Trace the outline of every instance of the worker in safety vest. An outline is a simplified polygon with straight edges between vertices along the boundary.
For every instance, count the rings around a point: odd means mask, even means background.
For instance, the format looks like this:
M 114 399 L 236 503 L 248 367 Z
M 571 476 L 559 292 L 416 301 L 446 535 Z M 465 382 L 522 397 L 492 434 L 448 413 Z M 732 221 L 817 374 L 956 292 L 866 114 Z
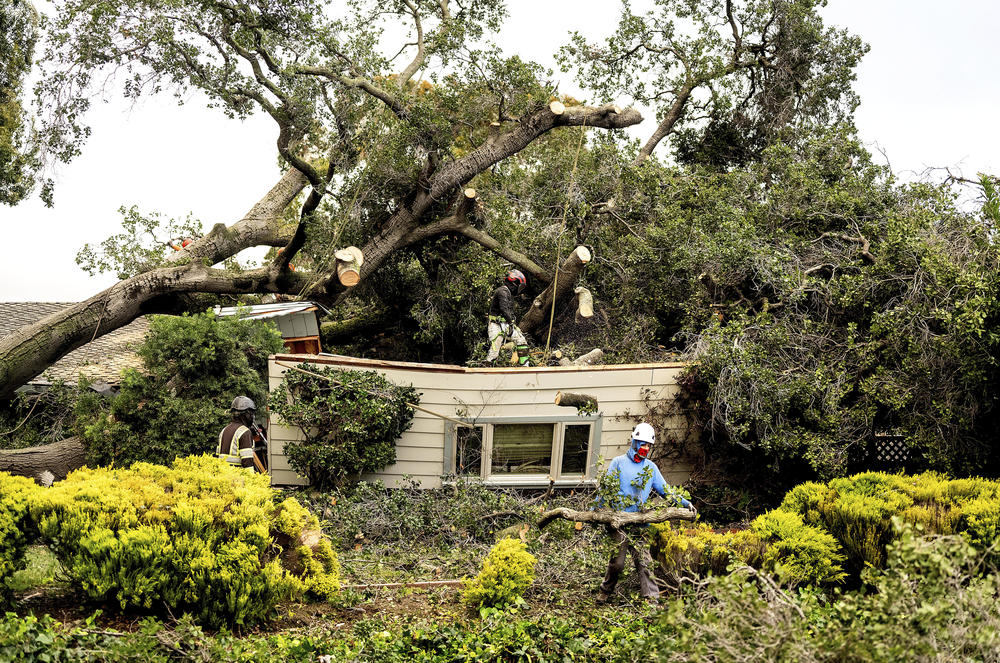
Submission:
M 217 456 L 232 465 L 255 470 L 254 456 L 255 434 L 257 428 L 254 421 L 256 407 L 253 401 L 245 396 L 238 396 L 233 401 L 230 409 L 232 421 L 220 432 L 217 450 Z
M 618 478 L 618 494 L 610 506 L 620 511 L 633 512 L 639 511 L 653 492 L 672 501 L 680 507 L 695 510 L 690 501 L 674 492 L 665 480 L 655 463 L 648 458 L 655 441 L 655 430 L 650 424 L 644 422 L 636 425 L 632 432 L 628 452 L 614 458 L 608 467 L 606 476 Z M 609 532 L 618 547 L 610 559 L 605 578 L 598 591 L 597 603 L 605 603 L 614 590 L 625 564 L 627 555 L 631 555 L 635 563 L 642 596 L 654 604 L 659 598 L 659 589 L 650 572 L 652 561 L 648 546 L 643 538 L 636 546 L 620 528 L 609 528 Z
M 514 323 L 514 297 L 522 293 L 526 285 L 526 278 L 521 271 L 515 269 L 509 271 L 506 275 L 504 281 L 493 293 L 490 305 L 488 327 L 488 338 L 490 346 L 486 361 L 491 362 L 496 360 L 506 339 L 510 339 L 514 341 L 519 364 L 523 366 L 528 366 L 528 349 L 527 342 L 522 332 Z

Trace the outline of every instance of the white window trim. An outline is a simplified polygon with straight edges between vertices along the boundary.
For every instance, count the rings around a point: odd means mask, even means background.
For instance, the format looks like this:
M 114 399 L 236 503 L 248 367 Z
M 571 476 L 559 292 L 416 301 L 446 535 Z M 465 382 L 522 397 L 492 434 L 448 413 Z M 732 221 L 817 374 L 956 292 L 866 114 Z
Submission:
M 567 416 L 495 417 L 461 418 L 466 422 L 483 428 L 483 449 L 479 476 L 462 476 L 463 480 L 480 480 L 488 485 L 507 486 L 548 486 L 553 479 L 556 487 L 596 483 L 602 428 L 602 416 L 598 413 L 590 416 Z M 548 474 L 509 474 L 495 475 L 490 472 L 494 424 L 519 424 L 538 423 L 555 424 L 554 429 L 550 470 L 556 469 Z M 561 475 L 561 468 L 566 424 L 591 424 L 586 471 L 582 474 Z M 445 431 L 444 476 L 449 480 L 458 478 L 456 470 L 457 448 L 457 424 L 447 424 Z

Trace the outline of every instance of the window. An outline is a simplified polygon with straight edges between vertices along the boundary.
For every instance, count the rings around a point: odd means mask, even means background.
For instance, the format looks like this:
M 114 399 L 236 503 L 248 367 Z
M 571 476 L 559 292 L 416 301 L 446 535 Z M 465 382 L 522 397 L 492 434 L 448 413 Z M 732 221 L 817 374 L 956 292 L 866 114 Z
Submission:
M 453 425 L 447 429 L 445 444 L 446 451 L 444 473 L 464 477 L 480 477 L 491 483 L 510 485 L 547 485 L 550 479 L 570 485 L 595 478 L 600 436 L 601 421 L 599 415 L 585 417 L 478 418 L 471 427 Z
M 482 469 L 483 426 L 473 427 L 456 427 L 457 453 L 455 460 L 455 473 L 459 476 L 481 476 Z

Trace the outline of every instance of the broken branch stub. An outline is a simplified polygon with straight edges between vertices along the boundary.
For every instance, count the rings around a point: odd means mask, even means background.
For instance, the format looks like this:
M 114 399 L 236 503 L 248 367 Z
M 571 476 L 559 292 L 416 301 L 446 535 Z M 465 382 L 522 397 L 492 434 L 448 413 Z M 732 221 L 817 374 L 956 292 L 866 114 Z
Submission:
M 591 291 L 583 286 L 579 286 L 574 289 L 576 295 L 575 300 L 577 309 L 575 319 L 577 323 L 582 319 L 587 319 L 592 318 L 594 313 L 593 304 L 593 297 Z
M 364 261 L 362 250 L 354 246 L 350 246 L 336 251 L 335 256 L 337 263 L 337 276 L 340 283 L 346 287 L 352 287 L 360 281 L 360 268 Z
M 592 260 L 592 254 L 586 246 L 578 246 L 569 255 L 560 267 L 557 276 L 549 286 L 535 298 L 532 304 L 519 322 L 520 330 L 530 334 L 547 323 L 549 310 L 555 300 L 556 306 L 560 302 L 566 300 L 570 294 L 574 292 L 574 287 L 586 265 Z M 557 291 L 553 295 L 553 283 L 556 287 Z
M 591 395 L 579 393 L 558 391 L 555 398 L 555 404 L 559 406 L 571 407 L 575 407 L 579 409 L 584 409 L 597 412 L 598 402 L 597 398 Z
M 694 521 L 696 517 L 694 510 L 672 507 L 655 510 L 639 512 L 625 512 L 606 509 L 591 511 L 578 511 L 564 507 L 560 507 L 542 513 L 536 524 L 540 529 L 546 526 L 556 519 L 560 518 L 571 521 L 595 524 L 605 524 L 617 529 L 631 525 L 639 525 L 660 523 L 672 520 L 683 520 Z

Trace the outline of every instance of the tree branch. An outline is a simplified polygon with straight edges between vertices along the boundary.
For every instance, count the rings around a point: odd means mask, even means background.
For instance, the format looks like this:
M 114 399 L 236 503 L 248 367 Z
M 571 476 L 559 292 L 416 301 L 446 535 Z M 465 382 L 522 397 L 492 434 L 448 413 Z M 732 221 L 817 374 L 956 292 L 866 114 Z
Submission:
M 424 40 L 422 23 L 420 17 L 419 8 L 413 4 L 410 0 L 403 0 L 404 4 L 409 10 L 414 19 L 417 35 L 417 53 L 411 63 L 401 72 L 397 81 L 400 89 L 404 89 L 406 84 L 412 77 L 423 63 L 425 56 Z
M 352 78 L 329 69 L 321 67 L 300 65 L 293 69 L 297 73 L 322 77 L 346 87 L 356 88 L 383 102 L 399 119 L 406 119 L 407 113 L 406 108 L 400 100 L 390 93 L 378 87 L 368 79 L 358 75 Z
M 560 518 L 576 522 L 584 522 L 594 524 L 605 524 L 617 529 L 630 525 L 640 525 L 660 523 L 670 520 L 695 520 L 696 514 L 692 510 L 672 507 L 659 510 L 636 512 L 624 512 L 605 509 L 590 511 L 579 511 L 561 507 L 544 512 L 536 523 L 539 528 L 543 528 L 556 519 Z

